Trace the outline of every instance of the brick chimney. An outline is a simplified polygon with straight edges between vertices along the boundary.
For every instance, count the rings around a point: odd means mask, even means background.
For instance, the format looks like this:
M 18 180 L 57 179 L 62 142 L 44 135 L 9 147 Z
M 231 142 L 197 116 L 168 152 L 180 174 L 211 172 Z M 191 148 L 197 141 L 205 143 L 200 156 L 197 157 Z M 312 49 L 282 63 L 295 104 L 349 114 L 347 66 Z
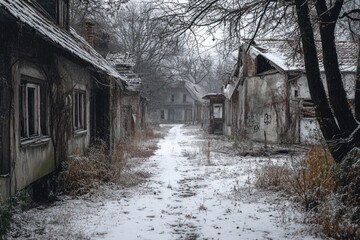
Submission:
M 87 19 L 84 23 L 85 23 L 85 38 L 88 43 L 93 47 L 94 45 L 94 24 L 91 20 Z

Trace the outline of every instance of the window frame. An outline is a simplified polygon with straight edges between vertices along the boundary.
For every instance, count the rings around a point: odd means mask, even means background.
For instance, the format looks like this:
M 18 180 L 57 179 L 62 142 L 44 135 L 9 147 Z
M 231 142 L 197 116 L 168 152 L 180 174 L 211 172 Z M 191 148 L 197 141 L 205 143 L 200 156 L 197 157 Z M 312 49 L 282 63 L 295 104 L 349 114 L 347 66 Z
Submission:
M 76 131 L 80 131 L 87 130 L 87 126 L 86 122 L 87 118 L 86 114 L 87 112 L 86 95 L 86 91 L 78 89 L 74 89 L 72 96 L 73 101 L 72 102 L 72 120 L 73 130 Z
M 183 94 L 183 103 L 186 103 L 187 101 L 187 94 Z
M 42 94 L 41 87 L 42 89 L 40 81 L 35 81 L 29 80 L 25 77 L 21 77 L 21 81 L 19 91 L 19 105 L 20 135 L 21 141 L 30 139 L 39 138 L 43 136 L 45 132 L 43 132 L 42 125 L 42 116 L 41 112 L 44 111 L 46 112 L 46 107 L 41 105 Z M 32 98 L 30 95 L 30 91 L 33 91 Z M 33 102 L 29 105 L 29 100 Z M 32 111 L 32 114 L 30 115 L 29 111 Z

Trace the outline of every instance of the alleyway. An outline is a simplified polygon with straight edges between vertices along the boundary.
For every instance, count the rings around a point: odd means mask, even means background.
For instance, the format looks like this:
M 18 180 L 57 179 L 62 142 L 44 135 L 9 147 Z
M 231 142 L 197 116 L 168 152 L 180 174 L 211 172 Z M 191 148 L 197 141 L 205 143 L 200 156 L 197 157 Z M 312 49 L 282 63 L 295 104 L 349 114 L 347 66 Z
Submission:
M 268 161 L 285 161 L 287 156 L 278 156 L 273 159 L 266 157 L 240 157 L 231 147 L 231 143 L 218 136 L 207 137 L 204 131 L 194 126 L 171 125 L 165 137 L 159 141 L 159 148 L 151 158 L 146 160 L 136 169 L 131 170 L 149 174 L 148 181 L 137 186 L 127 187 L 110 186 L 93 195 L 76 199 L 66 198 L 49 208 L 32 210 L 28 215 L 36 219 L 43 230 L 41 234 L 35 235 L 35 239 L 49 239 L 49 235 L 55 239 L 123 239 L 127 240 L 136 239 L 222 239 L 226 240 L 239 239 L 314 239 L 305 231 L 307 227 L 301 224 L 301 214 L 294 210 L 285 199 L 272 193 L 263 193 L 256 190 L 253 185 L 255 170 Z

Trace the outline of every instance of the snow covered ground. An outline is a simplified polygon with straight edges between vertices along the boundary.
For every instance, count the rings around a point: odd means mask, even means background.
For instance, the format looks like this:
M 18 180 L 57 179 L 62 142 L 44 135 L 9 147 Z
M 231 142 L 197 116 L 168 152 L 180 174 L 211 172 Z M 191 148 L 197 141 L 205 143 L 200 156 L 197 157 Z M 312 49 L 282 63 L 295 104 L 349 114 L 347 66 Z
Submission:
M 266 157 L 240 157 L 231 147 L 232 143 L 220 136 L 209 136 L 196 126 L 168 125 L 162 129 L 169 129 L 165 137 L 158 142 L 159 149 L 148 159 L 134 159 L 135 164 L 127 171 L 148 175 L 147 181 L 135 186 L 104 186 L 84 196 L 74 198 L 66 197 L 48 207 L 36 208 L 15 216 L 26 231 L 18 235 L 20 239 L 130 239 L 154 239 L 158 240 L 183 239 L 316 239 L 309 234 L 308 226 L 302 224 L 302 215 L 292 207 L 288 201 L 278 194 L 258 191 L 254 186 L 254 174 L 260 167 L 270 161 L 286 161 L 287 155 Z

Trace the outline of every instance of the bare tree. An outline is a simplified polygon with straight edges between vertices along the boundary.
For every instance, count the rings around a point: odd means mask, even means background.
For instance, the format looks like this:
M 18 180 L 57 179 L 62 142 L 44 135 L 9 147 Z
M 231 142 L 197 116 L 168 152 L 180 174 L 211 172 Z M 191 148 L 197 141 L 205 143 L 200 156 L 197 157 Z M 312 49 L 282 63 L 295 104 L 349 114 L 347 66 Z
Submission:
M 135 63 L 135 70 L 143 79 L 144 90 L 147 97 L 151 97 L 156 91 L 160 87 L 169 79 L 167 68 L 167 63 L 172 57 L 176 55 L 180 47 L 179 38 L 175 38 L 169 30 L 168 20 L 165 18 L 160 18 L 157 16 L 162 15 L 162 11 L 150 2 L 138 4 L 128 3 L 114 14 L 114 20 L 112 25 L 113 33 L 119 42 L 121 51 L 129 53 L 134 59 Z
M 167 11 L 170 16 L 177 16 L 178 30 L 182 31 L 205 26 L 213 29 L 222 25 L 228 25 L 228 37 L 247 38 L 253 40 L 255 36 L 272 36 L 280 34 L 287 37 L 298 36 L 299 31 L 303 46 L 305 65 L 310 93 L 316 107 L 316 114 L 324 137 L 327 142 L 331 152 L 337 162 L 340 163 L 345 155 L 355 146 L 360 146 L 360 136 L 359 125 L 350 109 L 346 96 L 340 72 L 335 41 L 335 30 L 340 17 L 346 18 L 350 21 L 355 19 L 354 14 L 359 12 L 358 5 L 350 5 L 351 1 L 339 0 L 328 1 L 324 0 L 311 1 L 303 0 L 241 0 L 237 1 L 223 0 L 206 1 L 202 0 L 197 0 L 184 3 L 183 1 L 171 2 L 171 7 Z M 321 39 L 325 73 L 328 88 L 326 93 L 320 74 L 317 52 L 315 41 L 317 30 Z M 343 10 L 344 4 L 348 7 Z

